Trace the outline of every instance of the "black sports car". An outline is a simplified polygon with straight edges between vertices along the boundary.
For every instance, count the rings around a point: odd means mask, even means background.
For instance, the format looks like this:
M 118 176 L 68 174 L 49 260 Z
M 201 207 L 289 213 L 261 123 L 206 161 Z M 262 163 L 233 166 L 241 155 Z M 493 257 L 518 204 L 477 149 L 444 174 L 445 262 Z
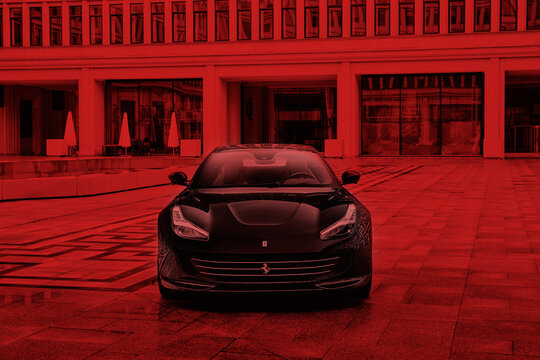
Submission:
M 310 146 L 270 144 L 223 146 L 216 149 L 206 157 L 190 181 L 183 172 L 172 173 L 169 177 L 172 183 L 188 186 L 160 212 L 158 222 L 158 255 L 157 264 L 159 288 L 162 296 L 167 297 L 179 292 L 215 292 L 326 291 L 347 290 L 366 297 L 371 289 L 372 262 L 371 214 L 343 185 L 357 182 L 360 176 L 356 171 L 343 172 L 341 183 L 323 158 Z

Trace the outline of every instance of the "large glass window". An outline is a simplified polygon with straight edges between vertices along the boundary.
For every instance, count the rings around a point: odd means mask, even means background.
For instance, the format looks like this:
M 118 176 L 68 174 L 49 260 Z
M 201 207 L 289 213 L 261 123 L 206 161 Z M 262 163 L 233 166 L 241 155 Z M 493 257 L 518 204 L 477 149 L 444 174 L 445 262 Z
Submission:
M 237 0 L 237 18 L 238 36 L 238 40 L 247 40 L 251 39 L 251 0 Z
M 315 38 L 319 37 L 319 0 L 305 0 L 305 38 Z
M 130 18 L 131 26 L 131 43 L 142 43 L 144 40 L 144 27 L 143 23 L 144 17 L 143 10 L 143 6 L 142 2 L 137 4 L 131 4 Z
M 287 39 L 296 38 L 296 0 L 282 0 L 282 38 Z
M 202 79 L 191 79 L 187 80 L 155 80 L 133 81 L 115 81 L 107 83 L 106 130 L 106 144 L 118 144 L 123 114 L 127 113 L 130 135 L 132 142 L 132 152 L 136 153 L 144 148 L 144 153 L 152 152 L 159 153 L 168 151 L 167 142 L 168 136 L 171 129 L 171 116 L 175 111 L 177 123 L 177 130 L 180 139 L 202 139 Z
M 449 32 L 454 33 L 465 32 L 465 13 L 464 0 L 449 0 Z
M 42 7 L 30 7 L 30 42 L 31 46 L 42 46 Z
M 527 0 L 527 29 L 530 30 L 536 30 L 540 29 L 540 0 Z
M 414 34 L 414 23 L 415 19 L 414 12 L 414 0 L 400 0 L 399 7 L 399 34 L 403 35 L 406 34 Z
M 517 29 L 517 0 L 501 0 L 500 29 L 502 31 L 511 31 Z
M 90 5 L 89 9 L 90 15 L 90 44 L 102 44 L 103 23 L 102 10 L 102 5 Z
M 444 74 L 442 75 L 387 75 L 363 76 L 361 81 L 362 117 L 362 154 L 375 155 L 481 155 L 483 113 L 482 100 L 483 78 L 481 74 Z
M 82 45 L 82 6 L 78 5 L 69 7 L 70 17 L 70 45 Z
M 491 13 L 490 2 L 492 0 L 475 0 L 474 4 L 475 6 L 475 18 L 474 31 L 479 32 L 490 31 L 490 17 Z
M 217 41 L 224 41 L 229 40 L 229 0 L 216 0 L 215 13 L 216 13 L 215 20 L 216 24 L 215 28 L 216 34 L 215 36 Z
M 0 5 L 0 47 L 3 46 L 3 9 Z M 4 93 L 0 94 L 3 95 L 3 94 Z M 2 101 L 1 99 L 0 101 Z
M 173 19 L 172 20 L 173 42 L 186 42 L 186 19 L 185 0 L 180 2 L 172 2 L 172 15 Z
M 273 39 L 273 0 L 259 0 L 259 9 L 260 13 L 259 15 L 260 35 L 260 39 Z
M 51 6 L 49 8 L 50 30 L 50 45 L 62 45 L 62 6 Z
M 328 37 L 342 37 L 342 0 L 328 0 L 327 7 L 328 5 Z
M 390 35 L 390 0 L 375 0 L 375 35 Z
M 435 1 L 424 1 L 424 34 L 434 34 L 439 32 L 439 0 Z
M 165 16 L 164 11 L 164 2 L 159 2 L 157 3 L 151 3 L 151 17 L 152 31 L 151 29 L 152 35 L 152 43 L 164 43 L 164 20 Z
M 351 0 L 351 36 L 366 36 L 366 5 L 365 0 Z
M 123 44 L 123 5 L 119 4 L 110 5 L 110 44 Z
M 22 24 L 22 7 L 10 8 L 10 19 L 11 41 L 11 46 L 22 46 L 22 33 L 23 29 Z
M 194 41 L 207 41 L 207 4 L 206 0 L 193 0 L 194 28 Z
M 532 77 L 525 83 L 520 83 L 514 84 L 508 77 L 505 92 L 505 147 L 506 152 L 523 153 L 531 152 L 536 153 L 540 153 L 540 108 L 538 104 L 540 97 L 540 83 L 538 78 Z

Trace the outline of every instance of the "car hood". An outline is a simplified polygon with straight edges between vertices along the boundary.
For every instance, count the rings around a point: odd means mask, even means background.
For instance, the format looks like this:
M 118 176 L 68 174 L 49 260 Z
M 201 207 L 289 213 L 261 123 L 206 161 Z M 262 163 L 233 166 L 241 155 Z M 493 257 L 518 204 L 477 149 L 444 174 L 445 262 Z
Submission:
M 341 189 L 322 187 L 320 188 L 300 188 L 290 189 L 278 188 L 205 189 L 184 192 L 173 203 L 181 205 L 182 212 L 189 221 L 208 231 L 215 250 L 227 252 L 233 247 L 237 253 L 239 248 L 249 252 L 260 248 L 262 241 L 267 241 L 269 250 L 282 251 L 293 251 L 291 244 L 299 251 L 317 251 L 321 248 L 313 248 L 314 243 L 321 243 L 320 231 L 338 220 L 345 214 L 348 203 L 352 202 L 352 197 Z

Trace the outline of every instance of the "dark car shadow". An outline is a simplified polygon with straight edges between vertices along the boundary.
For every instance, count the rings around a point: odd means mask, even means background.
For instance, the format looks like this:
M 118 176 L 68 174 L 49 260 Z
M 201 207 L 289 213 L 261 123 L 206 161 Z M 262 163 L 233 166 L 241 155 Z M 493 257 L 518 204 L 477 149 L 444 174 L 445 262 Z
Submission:
M 308 312 L 334 310 L 355 307 L 363 303 L 364 299 L 347 294 L 342 294 L 338 293 L 332 294 L 286 294 L 262 293 L 260 294 L 242 294 L 226 295 L 210 294 L 192 295 L 188 297 L 179 296 L 168 300 L 166 300 L 169 306 L 201 311 L 241 313 L 251 312 L 255 313 L 266 312 Z

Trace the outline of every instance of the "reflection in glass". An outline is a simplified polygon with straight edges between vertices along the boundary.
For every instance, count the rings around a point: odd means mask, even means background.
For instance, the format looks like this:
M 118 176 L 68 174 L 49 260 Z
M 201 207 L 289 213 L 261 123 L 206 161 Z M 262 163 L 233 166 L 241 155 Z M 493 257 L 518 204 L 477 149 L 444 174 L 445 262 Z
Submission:
M 517 0 L 501 0 L 501 22 L 500 27 L 501 31 L 509 31 L 517 29 Z
M 251 0 L 237 0 L 238 2 L 237 12 L 238 20 L 237 18 L 238 34 L 238 40 L 247 40 L 251 39 Z
M 188 80 L 155 80 L 133 81 L 117 81 L 107 82 L 107 97 L 106 140 L 107 144 L 118 144 L 123 113 L 127 113 L 130 133 L 134 147 L 138 144 L 148 144 L 152 152 L 159 153 L 168 151 L 167 142 L 170 129 L 170 123 L 172 112 L 176 113 L 178 134 L 180 139 L 202 139 L 202 80 L 198 79 Z
M 260 0 L 259 6 L 260 16 L 260 39 L 273 39 L 273 0 Z
M 10 19 L 11 41 L 11 46 L 22 46 L 22 8 L 19 7 L 15 8 L 10 8 Z
M 70 45 L 82 45 L 82 6 L 78 5 L 69 7 L 70 17 Z
M 449 0 L 450 17 L 449 22 L 449 33 L 465 32 L 465 15 L 464 0 Z
M 342 0 L 328 0 L 328 37 L 342 37 Z
M 351 36 L 366 36 L 366 7 L 365 0 L 351 0 Z
M 215 9 L 216 17 L 215 22 L 216 20 L 216 41 L 224 41 L 229 40 L 229 0 L 216 0 L 216 5 Z
M 42 7 L 30 7 L 30 42 L 31 46 L 42 46 Z
M 439 1 L 424 1 L 424 34 L 434 34 L 439 32 Z
M 102 6 L 100 5 L 89 5 L 90 19 L 90 44 L 102 44 Z
M 536 30 L 540 29 L 540 0 L 527 0 L 527 29 L 530 30 Z
M 314 38 L 319 37 L 319 0 L 305 0 L 305 38 Z
M 505 147 L 506 152 L 513 152 L 522 153 L 533 152 L 540 153 L 540 105 L 538 105 L 538 99 L 540 99 L 540 83 L 531 83 L 525 84 L 507 84 L 505 93 L 505 107 L 506 111 L 505 118 Z
M 410 0 L 402 0 L 399 4 L 399 35 L 408 34 L 414 34 L 414 2 Z
M 123 44 L 123 5 L 115 4 L 110 6 L 110 44 Z
M 49 8 L 50 30 L 50 45 L 62 45 L 62 6 L 51 6 Z
M 152 43 L 160 43 L 164 42 L 164 16 L 165 18 L 164 9 L 164 2 L 158 3 L 151 3 L 151 24 L 152 28 L 151 32 L 152 36 Z
M 131 12 L 130 16 L 131 22 L 131 43 L 143 43 L 143 30 L 144 32 L 143 23 L 143 17 L 144 19 L 143 10 L 143 4 L 131 4 Z
M 390 5 L 389 0 L 376 0 L 375 7 L 375 35 L 390 35 Z
M 186 42 L 186 19 L 185 4 L 184 0 L 179 2 L 172 2 L 172 15 L 173 21 L 172 25 L 173 37 L 173 42 Z
M 285 39 L 296 38 L 296 0 L 282 0 L 282 38 Z
M 207 4 L 206 0 L 194 0 L 193 5 L 194 13 L 193 11 L 194 19 L 194 41 L 207 41 Z
M 474 30 L 477 32 L 490 31 L 490 17 L 491 13 L 490 2 L 492 0 L 475 0 L 475 19 Z

